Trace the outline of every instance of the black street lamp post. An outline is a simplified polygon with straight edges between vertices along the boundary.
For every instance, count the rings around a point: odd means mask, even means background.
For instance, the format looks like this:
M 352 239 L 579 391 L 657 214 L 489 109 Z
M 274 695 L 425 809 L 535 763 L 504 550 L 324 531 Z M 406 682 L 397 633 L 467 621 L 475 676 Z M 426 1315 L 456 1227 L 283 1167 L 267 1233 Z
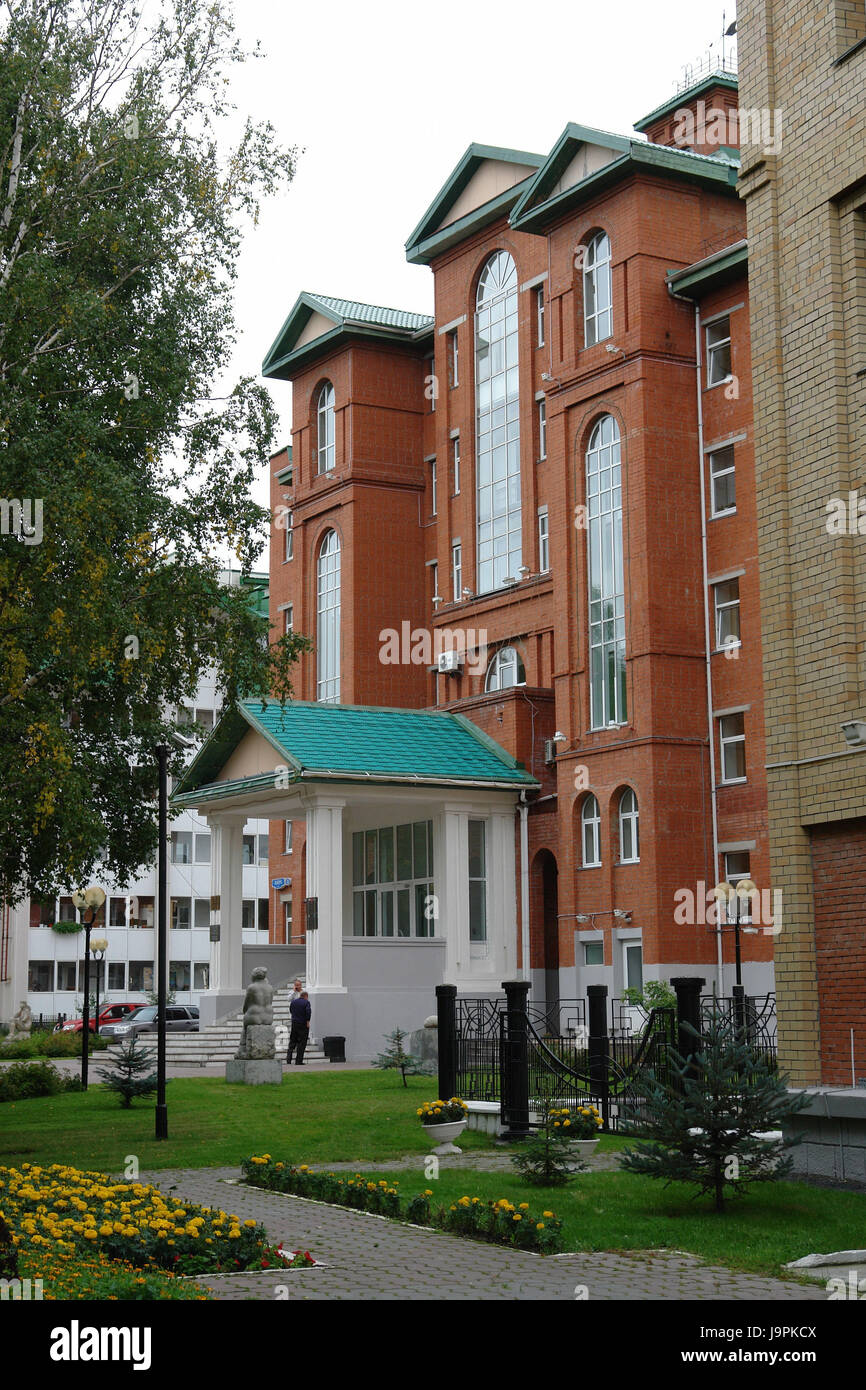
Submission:
M 85 931 L 84 978 L 83 982 L 84 998 L 82 1016 L 82 1052 L 81 1079 L 82 1089 L 86 1091 L 88 1087 L 90 1015 L 90 970 L 91 931 L 98 912 L 104 903 L 106 895 L 102 889 L 97 886 L 92 886 L 82 892 L 73 893 L 73 904 L 82 912 Z M 86 916 L 88 909 L 90 916 Z
M 168 1138 L 166 1091 L 166 1005 L 167 983 L 167 785 L 168 747 L 160 744 L 156 749 L 159 775 L 158 829 L 158 918 L 157 957 L 157 1093 L 155 1117 L 155 1138 L 160 1141 Z

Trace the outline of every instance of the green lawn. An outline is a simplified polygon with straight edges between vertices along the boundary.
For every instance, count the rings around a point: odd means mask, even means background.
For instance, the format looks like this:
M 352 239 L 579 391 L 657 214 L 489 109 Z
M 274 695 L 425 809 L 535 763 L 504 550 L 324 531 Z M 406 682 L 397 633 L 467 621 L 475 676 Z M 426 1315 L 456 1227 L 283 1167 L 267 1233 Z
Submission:
M 415 1110 L 424 1099 L 436 1098 L 436 1078 L 410 1077 L 405 1090 L 396 1074 L 371 1070 L 297 1073 L 293 1068 L 280 1087 L 228 1085 L 220 1078 L 172 1079 L 167 1088 L 169 1139 L 155 1142 L 153 1100 L 133 1102 L 131 1110 L 122 1109 L 116 1097 L 96 1084 L 86 1092 L 0 1104 L 0 1166 L 25 1161 L 43 1166 L 60 1161 L 86 1169 L 121 1172 L 127 1155 L 136 1154 L 141 1169 L 235 1165 L 251 1153 L 271 1152 L 297 1162 L 346 1161 L 374 1162 L 426 1151 Z M 464 1136 L 465 1148 L 491 1147 L 489 1137 L 473 1133 Z
M 691 1190 L 680 1184 L 665 1189 L 660 1182 L 622 1172 L 583 1173 L 564 1188 L 533 1188 L 511 1173 L 462 1173 L 442 1168 L 438 1179 L 427 1180 L 419 1169 L 369 1175 L 398 1181 L 402 1193 L 408 1197 L 427 1187 L 433 1190 L 435 1202 L 449 1203 L 464 1195 L 529 1203 L 532 1215 L 551 1208 L 563 1222 L 564 1251 L 644 1251 L 666 1248 L 694 1253 L 709 1262 L 743 1270 L 779 1276 L 781 1265 L 809 1253 L 866 1247 L 866 1194 L 827 1189 L 783 1181 L 762 1185 L 732 1203 L 720 1217 L 709 1207 L 710 1198 L 692 1199 Z M 623 1148 L 625 1140 L 602 1140 L 602 1144 Z

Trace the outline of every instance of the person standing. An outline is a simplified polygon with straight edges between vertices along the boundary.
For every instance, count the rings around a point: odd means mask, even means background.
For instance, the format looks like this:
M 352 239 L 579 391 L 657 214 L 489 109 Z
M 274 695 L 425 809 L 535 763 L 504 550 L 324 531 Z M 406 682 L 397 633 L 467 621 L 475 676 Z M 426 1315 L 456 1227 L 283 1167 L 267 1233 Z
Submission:
M 309 1036 L 311 1013 L 311 1007 L 307 990 L 303 990 L 298 996 L 293 998 L 290 1004 L 291 1027 L 287 1058 L 287 1064 L 291 1065 L 293 1052 L 297 1051 L 296 1065 L 303 1065 L 303 1058 Z

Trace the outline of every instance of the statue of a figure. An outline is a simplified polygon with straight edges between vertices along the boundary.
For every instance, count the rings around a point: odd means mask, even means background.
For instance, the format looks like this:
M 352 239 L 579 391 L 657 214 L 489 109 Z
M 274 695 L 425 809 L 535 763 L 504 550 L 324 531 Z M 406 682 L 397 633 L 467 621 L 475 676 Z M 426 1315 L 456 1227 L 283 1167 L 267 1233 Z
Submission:
M 32 1026 L 32 1012 L 27 1002 L 22 1001 L 18 1011 L 11 1019 L 8 1040 L 12 1040 L 18 1037 L 29 1038 Z
M 264 1055 L 274 1056 L 273 1035 L 273 1006 L 274 988 L 267 979 L 267 968 L 258 966 L 252 973 L 251 982 L 247 988 L 243 1006 L 243 1029 L 240 1047 L 236 1056 L 241 1059 L 246 1059 L 252 1056 L 261 1057 L 267 1046 L 267 1038 L 262 1032 L 255 1035 L 255 1046 L 250 1047 L 250 1029 L 266 1028 L 270 1029 L 270 1051 Z

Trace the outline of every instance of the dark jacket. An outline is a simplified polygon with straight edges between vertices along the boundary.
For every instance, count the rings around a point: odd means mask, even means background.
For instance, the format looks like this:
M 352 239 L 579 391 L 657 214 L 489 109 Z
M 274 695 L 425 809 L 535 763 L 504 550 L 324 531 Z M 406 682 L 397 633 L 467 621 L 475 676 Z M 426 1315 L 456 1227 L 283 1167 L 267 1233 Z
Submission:
M 290 1004 L 290 1013 L 293 1025 L 298 1025 L 309 1024 L 311 1017 L 311 1006 L 310 1001 L 299 996 L 297 999 L 293 999 Z

